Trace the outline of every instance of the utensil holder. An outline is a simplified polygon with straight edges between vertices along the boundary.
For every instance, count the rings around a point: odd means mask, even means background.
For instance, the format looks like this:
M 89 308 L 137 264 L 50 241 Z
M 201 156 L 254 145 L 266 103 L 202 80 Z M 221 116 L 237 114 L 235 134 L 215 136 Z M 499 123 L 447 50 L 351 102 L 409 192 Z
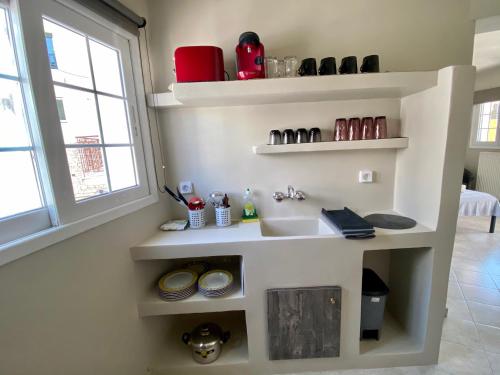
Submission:
M 205 212 L 205 208 L 198 210 L 190 210 L 188 211 L 189 215 L 189 219 L 190 227 L 194 229 L 202 228 L 206 225 Z
M 230 207 L 224 208 L 226 207 L 217 207 L 215 208 L 216 220 L 216 225 L 220 227 L 223 227 L 231 225 L 231 212 Z

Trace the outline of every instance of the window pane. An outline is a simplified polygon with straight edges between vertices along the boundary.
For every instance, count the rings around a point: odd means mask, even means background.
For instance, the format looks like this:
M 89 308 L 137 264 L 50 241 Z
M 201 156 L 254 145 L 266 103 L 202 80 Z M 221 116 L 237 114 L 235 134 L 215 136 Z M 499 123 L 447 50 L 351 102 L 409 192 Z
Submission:
M 491 102 L 486 102 L 488 103 L 483 103 L 481 106 L 481 113 L 485 115 L 489 115 L 491 110 Z
M 53 79 L 56 82 L 61 82 L 88 88 L 92 88 L 92 84 L 91 75 L 86 38 L 83 36 L 64 27 L 58 25 L 48 20 L 43 20 L 47 51 Z
M 27 124 L 24 109 L 24 105 L 19 82 L 5 79 L 0 79 L 0 147 L 11 147 L 30 146 L 31 142 L 27 128 Z
M 496 141 L 496 137 L 497 129 L 489 129 L 488 132 L 488 142 L 494 142 Z
M 89 41 L 92 60 L 92 65 L 96 87 L 96 90 L 120 96 L 123 96 L 121 80 L 121 73 L 119 61 L 119 56 L 116 50 L 91 40 Z
M 483 129 L 487 129 L 489 127 L 490 117 L 489 115 L 482 115 L 480 118 L 479 128 Z
M 0 8 L 0 69 L 0 73 L 6 74 L 8 75 L 17 76 L 17 71 L 14 50 L 13 42 L 9 30 L 8 15 L 5 9 Z
M 494 117 L 498 117 L 499 109 L 500 102 L 493 102 L 492 105 L 491 111 L 491 115 Z
M 125 100 L 99 95 L 98 98 L 104 142 L 108 144 L 111 143 L 130 143 L 128 122 L 125 110 Z
M 35 165 L 31 151 L 18 151 L 16 152 L 0 152 L 0 170 L 3 177 L 0 186 L 0 218 L 39 208 L 41 208 L 43 202 L 37 181 L 36 174 Z
M 108 147 L 106 150 L 106 155 L 108 164 L 111 186 L 113 191 L 137 185 L 135 174 L 134 161 L 132 155 L 132 151 L 130 147 Z
M 66 151 L 72 182 L 74 195 L 76 201 L 104 194 L 109 192 L 102 148 L 98 147 L 83 147 L 79 148 L 68 148 Z
M 482 142 L 487 142 L 488 140 L 488 129 L 480 129 L 480 137 L 479 141 Z
M 94 94 L 79 90 L 62 87 L 55 85 L 55 92 L 57 100 L 61 101 L 64 108 L 64 121 L 61 117 L 61 113 L 59 112 L 64 139 L 65 144 L 102 143 L 100 133 Z

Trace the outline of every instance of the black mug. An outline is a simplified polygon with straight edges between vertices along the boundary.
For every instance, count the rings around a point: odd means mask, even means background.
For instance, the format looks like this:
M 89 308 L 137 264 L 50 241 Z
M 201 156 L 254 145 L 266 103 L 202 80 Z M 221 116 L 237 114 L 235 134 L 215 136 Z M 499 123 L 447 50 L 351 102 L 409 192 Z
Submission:
M 309 130 L 309 142 L 321 142 L 321 131 L 319 128 L 315 127 Z
M 380 71 L 379 66 L 379 56 L 377 55 L 370 55 L 363 58 L 363 62 L 359 70 L 363 73 L 376 73 Z
M 285 129 L 283 132 L 282 140 L 282 144 L 291 144 L 295 143 L 294 131 L 291 129 Z
M 298 128 L 296 132 L 295 142 L 298 143 L 307 143 L 308 141 L 308 134 L 306 129 L 304 128 Z
M 341 64 L 339 68 L 339 73 L 342 74 L 353 74 L 357 73 L 357 60 L 356 56 L 347 56 L 349 57 L 344 57 L 341 62 Z
M 321 60 L 319 70 L 319 75 L 333 75 L 337 74 L 336 63 L 336 61 L 334 57 L 326 57 Z
M 313 76 L 317 75 L 316 59 L 314 58 L 305 58 L 307 59 L 303 59 L 301 64 L 298 70 L 298 74 L 301 76 Z

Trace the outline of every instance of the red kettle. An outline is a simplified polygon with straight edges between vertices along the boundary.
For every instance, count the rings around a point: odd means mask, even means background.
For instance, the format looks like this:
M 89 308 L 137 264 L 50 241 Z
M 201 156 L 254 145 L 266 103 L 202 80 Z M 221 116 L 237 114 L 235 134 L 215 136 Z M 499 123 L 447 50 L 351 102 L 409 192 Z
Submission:
M 245 80 L 257 78 L 265 78 L 264 49 L 264 45 L 260 41 L 259 36 L 253 32 L 245 32 L 240 35 L 238 44 L 236 48 L 237 79 L 241 80 Z

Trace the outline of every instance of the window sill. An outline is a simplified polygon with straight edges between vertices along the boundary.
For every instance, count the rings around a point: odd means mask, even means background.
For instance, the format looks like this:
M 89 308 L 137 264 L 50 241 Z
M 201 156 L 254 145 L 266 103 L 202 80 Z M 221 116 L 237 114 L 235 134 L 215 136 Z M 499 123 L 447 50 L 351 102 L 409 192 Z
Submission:
M 492 150 L 500 150 L 500 145 L 484 145 L 472 144 L 474 145 L 469 145 L 469 148 L 471 149 L 475 149 Z
M 59 226 L 44 230 L 17 240 L 0 245 L 0 266 L 11 262 L 74 236 L 108 222 L 131 213 L 158 202 L 158 198 L 157 194 L 153 194 L 137 200 L 69 224 Z

